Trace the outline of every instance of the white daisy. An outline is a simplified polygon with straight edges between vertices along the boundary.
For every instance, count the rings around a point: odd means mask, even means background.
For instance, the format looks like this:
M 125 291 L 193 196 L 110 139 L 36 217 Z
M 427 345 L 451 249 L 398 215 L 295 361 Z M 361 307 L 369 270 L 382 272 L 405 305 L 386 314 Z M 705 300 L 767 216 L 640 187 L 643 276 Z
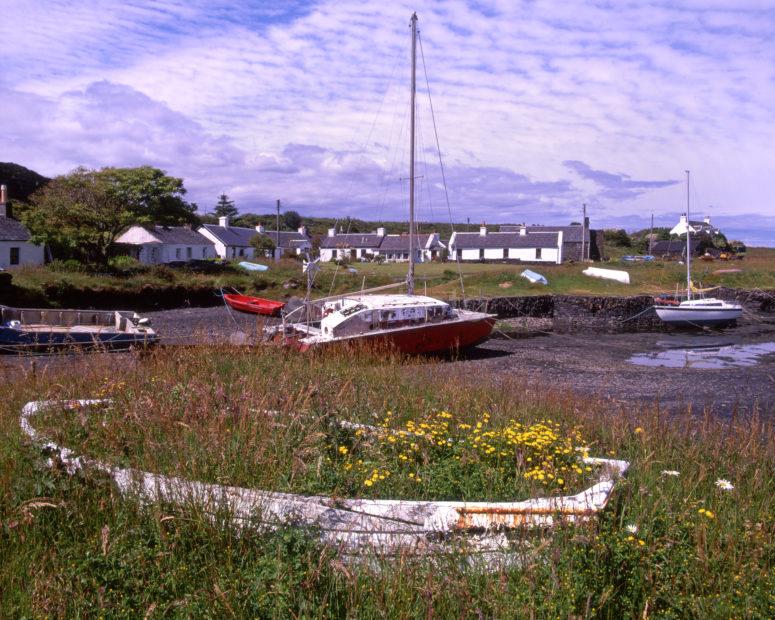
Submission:
M 638 532 L 638 528 L 635 524 L 630 524 L 625 527 L 625 528 L 629 533 L 634 534 Z
M 725 479 L 718 479 L 715 483 L 718 488 L 725 491 L 730 491 L 734 489 L 734 487 L 731 482 Z
M 679 476 L 679 471 L 673 470 L 664 470 L 660 473 L 665 476 L 672 476 L 676 477 Z

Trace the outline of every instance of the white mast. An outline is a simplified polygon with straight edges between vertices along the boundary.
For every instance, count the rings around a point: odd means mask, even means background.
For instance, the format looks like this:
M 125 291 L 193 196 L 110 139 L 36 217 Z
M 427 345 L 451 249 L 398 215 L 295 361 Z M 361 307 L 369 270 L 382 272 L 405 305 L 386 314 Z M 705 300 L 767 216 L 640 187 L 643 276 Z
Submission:
M 410 158 L 409 191 L 409 267 L 407 277 L 407 291 L 410 296 L 414 293 L 414 206 L 415 190 L 414 186 L 415 180 L 415 165 L 414 161 L 415 155 L 415 107 L 416 85 L 416 54 L 417 16 L 415 11 L 411 17 L 412 41 L 411 86 L 410 123 Z
M 687 183 L 686 184 L 687 192 L 686 233 L 687 237 L 686 248 L 687 283 L 687 299 L 692 299 L 691 282 L 691 254 L 690 233 L 691 229 L 690 222 L 690 171 L 686 170 Z

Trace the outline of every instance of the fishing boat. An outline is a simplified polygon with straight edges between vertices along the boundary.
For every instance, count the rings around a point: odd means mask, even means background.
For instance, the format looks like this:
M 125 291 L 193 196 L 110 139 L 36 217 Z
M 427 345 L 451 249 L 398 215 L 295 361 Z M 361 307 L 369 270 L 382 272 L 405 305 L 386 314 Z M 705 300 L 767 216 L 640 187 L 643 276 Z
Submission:
M 742 305 L 711 297 L 704 297 L 703 293 L 713 289 L 699 289 L 692 283 L 690 237 L 694 230 L 690 225 L 690 173 L 687 169 L 686 173 L 687 201 L 687 209 L 686 218 L 671 230 L 671 234 L 686 235 L 686 298 L 680 301 L 672 297 L 668 303 L 664 298 L 656 298 L 654 308 L 657 315 L 663 322 L 671 325 L 700 327 L 711 326 L 721 326 L 733 324 L 742 316 Z M 696 298 L 694 294 L 701 295 Z
M 286 304 L 283 302 L 239 294 L 223 293 L 223 300 L 233 309 L 244 313 L 271 316 L 279 316 L 281 311 Z
M 150 347 L 158 342 L 158 335 L 150 326 L 149 320 L 142 318 L 135 313 L 122 311 L 35 309 L 0 306 L 0 353 L 45 352 L 70 348 L 103 349 L 124 349 L 136 347 Z
M 411 16 L 412 55 L 411 60 L 409 186 L 409 264 L 405 282 L 396 286 L 406 287 L 406 294 L 385 294 L 383 290 L 397 287 L 393 285 L 313 301 L 309 300 L 309 291 L 304 303 L 284 314 L 282 325 L 267 328 L 266 333 L 272 339 L 303 350 L 336 346 L 371 346 L 386 347 L 404 354 L 422 354 L 441 353 L 473 346 L 487 339 L 491 334 L 495 321 L 495 315 L 454 308 L 448 303 L 434 298 L 414 294 L 415 246 L 415 146 L 417 17 L 416 13 Z

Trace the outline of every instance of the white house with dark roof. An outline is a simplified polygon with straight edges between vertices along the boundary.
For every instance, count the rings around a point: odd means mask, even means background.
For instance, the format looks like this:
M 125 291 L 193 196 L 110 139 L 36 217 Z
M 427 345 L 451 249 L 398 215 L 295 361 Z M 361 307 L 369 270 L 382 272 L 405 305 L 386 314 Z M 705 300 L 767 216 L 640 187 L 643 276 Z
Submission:
M 410 238 L 408 234 L 386 234 L 385 229 L 381 227 L 372 233 L 336 233 L 335 229 L 329 229 L 328 234 L 320 243 L 320 252 L 321 262 L 345 259 L 352 260 L 369 260 L 379 255 L 389 262 L 403 262 L 409 260 L 409 246 Z M 424 262 L 437 258 L 446 246 L 441 242 L 437 233 L 428 234 L 414 234 L 414 240 L 415 262 Z
M 7 187 L 3 184 L 0 188 L 0 268 L 5 268 L 27 265 L 42 265 L 45 261 L 44 247 L 30 242 L 31 235 L 27 228 L 20 222 L 12 218 L 11 207 L 7 197 Z
M 450 259 L 473 262 L 539 262 L 560 264 L 563 259 L 563 231 L 545 232 L 532 231 L 527 227 L 522 227 L 516 231 L 489 231 L 483 224 L 478 232 L 453 232 L 448 245 Z
M 158 225 L 147 227 L 136 225 L 126 230 L 116 239 L 116 243 L 128 247 L 131 255 L 142 263 L 153 264 L 160 264 L 181 261 L 212 259 L 217 257 L 214 243 L 202 234 L 186 226 L 164 226 Z
M 255 250 L 250 241 L 255 235 L 265 235 L 274 242 L 279 254 L 289 253 L 300 255 L 310 251 L 312 246 L 310 237 L 303 226 L 296 231 L 268 231 L 261 225 L 254 228 L 231 226 L 228 217 L 220 217 L 218 225 L 210 224 L 205 224 L 198 229 L 199 232 L 213 242 L 216 254 L 221 258 L 227 259 L 244 258 L 254 258 Z

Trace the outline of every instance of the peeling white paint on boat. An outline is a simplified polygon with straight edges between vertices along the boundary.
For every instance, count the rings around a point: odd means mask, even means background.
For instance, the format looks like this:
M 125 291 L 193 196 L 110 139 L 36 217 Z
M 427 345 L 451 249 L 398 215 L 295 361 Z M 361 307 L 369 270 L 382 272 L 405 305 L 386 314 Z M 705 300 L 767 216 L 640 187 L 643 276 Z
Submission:
M 136 496 L 144 503 L 165 502 L 182 506 L 198 506 L 211 516 L 222 510 L 228 511 L 237 527 L 275 528 L 289 524 L 316 532 L 323 543 L 337 547 L 346 555 L 361 555 L 369 550 L 379 554 L 438 554 L 461 553 L 471 561 L 490 567 L 515 561 L 514 534 L 518 531 L 535 528 L 548 528 L 558 523 L 583 522 L 595 517 L 607 504 L 617 479 L 627 471 L 629 463 L 621 460 L 585 457 L 585 462 L 599 467 L 600 473 L 597 483 L 573 496 L 537 498 L 514 502 L 411 501 L 399 500 L 341 499 L 324 496 L 309 496 L 206 483 L 129 468 L 121 468 L 84 455 L 76 455 L 72 449 L 57 445 L 34 428 L 30 419 L 45 409 L 79 410 L 111 404 L 109 400 L 77 400 L 72 401 L 32 401 L 23 407 L 20 419 L 21 429 L 33 443 L 50 455 L 49 466 L 60 465 L 71 475 L 81 470 L 98 471 L 110 476 L 122 494 Z M 344 423 L 347 427 L 378 431 L 376 427 Z

